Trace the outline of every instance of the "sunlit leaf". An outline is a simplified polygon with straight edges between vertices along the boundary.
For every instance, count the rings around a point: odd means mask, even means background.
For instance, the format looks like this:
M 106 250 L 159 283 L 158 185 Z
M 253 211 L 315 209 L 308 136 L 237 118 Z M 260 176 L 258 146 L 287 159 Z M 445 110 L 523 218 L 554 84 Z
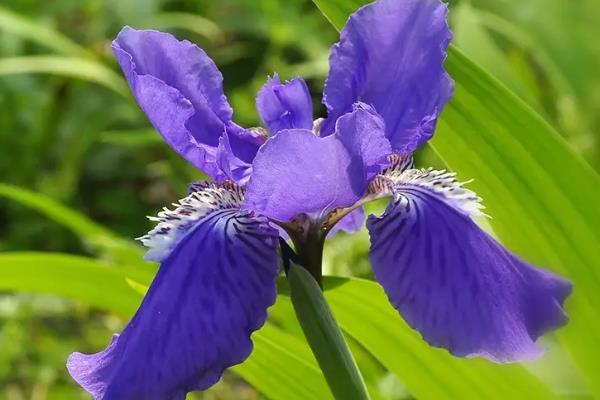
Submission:
M 594 204 L 600 182 L 598 175 L 570 150 L 562 138 L 541 118 L 510 92 L 453 48 L 446 65 L 457 82 L 456 95 L 444 114 L 432 146 L 450 168 L 456 171 L 463 177 L 474 177 L 475 181 L 471 186 L 483 197 L 489 214 L 493 216 L 490 222 L 499 238 L 510 248 L 530 261 L 557 270 L 574 280 L 576 290 L 566 306 L 572 318 L 570 324 L 559 332 L 564 344 L 592 385 L 600 394 L 600 385 L 594 377 L 600 365 L 600 353 L 595 343 L 600 331 L 600 322 L 593 316 L 600 305 L 600 270 L 598 266 L 600 243 L 600 216 Z
M 574 359 L 580 370 L 587 378 L 587 383 L 596 394 L 600 395 L 600 382 L 596 378 L 600 365 L 600 351 L 596 343 L 600 333 L 600 321 L 595 316 L 600 306 L 600 214 L 597 210 L 596 201 L 600 178 L 582 159 L 578 157 L 549 125 L 520 99 L 487 73 L 451 46 L 446 66 L 456 83 L 456 94 L 442 116 L 438 130 L 432 144 L 434 149 L 450 168 L 458 172 L 460 178 L 475 178 L 471 187 L 483 197 L 489 214 L 493 216 L 490 222 L 496 233 L 507 246 L 528 260 L 565 274 L 575 282 L 575 293 L 567 303 L 567 309 L 571 317 L 571 324 L 559 334 L 563 344 Z M 339 30 L 347 17 L 363 1 L 313 0 Z
M 152 278 L 153 272 L 124 270 L 93 259 L 63 254 L 37 252 L 0 254 L 0 290 L 13 290 L 56 295 L 85 302 L 96 307 L 115 312 L 125 317 L 130 317 L 140 304 L 142 296 L 140 292 L 147 286 Z M 299 339 L 273 326 L 268 325 L 253 334 L 254 350 L 250 358 L 232 370 L 272 400 L 300 400 L 311 399 L 328 400 L 332 399 L 324 379 L 306 343 Z M 130 285 L 133 281 L 135 289 Z
M 120 76 L 110 69 L 98 62 L 82 58 L 59 56 L 24 56 L 16 57 L 0 58 L 0 76 L 4 75 L 19 74 L 46 74 L 55 75 L 78 79 L 99 84 L 108 88 L 124 97 L 129 98 L 129 92 L 124 81 Z
M 344 332 L 359 343 L 385 367 L 402 381 L 414 397 L 421 399 L 453 399 L 476 398 L 495 399 L 518 398 L 539 398 L 550 399 L 556 397 L 537 378 L 518 365 L 497 365 L 481 359 L 469 360 L 457 358 L 448 354 L 445 350 L 433 348 L 423 341 L 419 334 L 408 326 L 390 304 L 381 287 L 375 282 L 354 278 L 324 277 L 325 296 L 337 321 Z M 287 290 L 284 285 L 280 285 L 281 296 L 270 312 L 274 320 L 289 330 L 295 331 L 294 322 L 290 320 L 293 310 L 287 295 Z M 508 380 L 512 385 L 505 385 Z
M 269 324 L 253 334 L 254 348 L 253 353 L 243 364 L 233 367 L 233 371 L 242 377 L 270 399 L 279 400 L 333 399 L 322 374 L 306 342 Z
M 223 40 L 224 34 L 222 30 L 213 22 L 198 15 L 182 12 L 165 12 L 151 15 L 145 22 L 146 25 L 154 29 L 183 29 L 203 36 L 212 41 L 218 42 Z
M 537 106 L 537 98 L 522 83 L 515 71 L 509 63 L 508 55 L 503 53 L 491 37 L 482 22 L 480 14 L 474 9 L 470 3 L 461 3 L 452 10 L 451 16 L 453 21 L 454 43 L 459 49 L 472 60 L 478 63 L 497 78 L 518 94 L 531 105 Z
M 424 399 L 453 398 L 460 399 L 477 397 L 489 399 L 524 398 L 540 398 L 549 399 L 554 397 L 538 380 L 519 365 L 496 365 L 484 360 L 467 360 L 451 356 L 444 350 L 434 348 L 425 343 L 418 333 L 407 326 L 390 304 L 381 287 L 375 282 L 357 279 L 329 278 L 325 280 L 326 297 L 342 329 L 359 342 L 388 369 L 399 377 L 415 397 Z M 509 380 L 511 385 L 505 385 Z
M 135 281 L 149 283 L 152 277 L 152 271 L 130 270 L 126 271 L 113 265 L 90 258 L 56 253 L 32 252 L 0 253 L 0 290 L 15 290 L 24 292 L 45 293 L 83 301 L 98 308 L 110 310 L 118 313 L 123 316 L 129 316 L 134 312 L 139 304 L 140 295 L 129 287 L 126 279 L 133 277 Z
M 529 52 L 540 64 L 558 91 L 549 95 L 549 100 L 556 103 L 557 110 L 560 114 L 560 125 L 581 154 L 595 166 L 596 170 L 600 171 L 600 142 L 597 134 L 600 121 L 598 110 L 598 87 L 600 80 L 597 72 L 600 67 L 600 48 L 597 41 L 600 16 L 600 9 L 596 0 L 581 0 L 574 2 L 567 0 L 529 0 L 525 2 L 517 0 L 477 0 L 472 3 L 486 14 L 482 21 L 490 28 L 495 30 L 519 45 L 525 46 Z

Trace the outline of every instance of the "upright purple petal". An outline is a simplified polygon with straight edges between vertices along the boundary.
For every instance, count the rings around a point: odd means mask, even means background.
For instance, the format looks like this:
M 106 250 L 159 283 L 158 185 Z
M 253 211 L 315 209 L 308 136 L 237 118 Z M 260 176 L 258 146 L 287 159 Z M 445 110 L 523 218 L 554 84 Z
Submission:
M 333 209 L 352 205 L 363 195 L 369 179 L 387 164 L 386 157 L 390 152 L 389 142 L 385 139 L 383 121 L 368 106 L 358 105 L 352 112 L 340 118 L 337 125 L 336 134 L 323 138 L 317 136 L 308 130 L 290 130 L 282 131 L 263 145 L 253 163 L 253 173 L 248 184 L 244 208 L 255 211 L 272 218 L 283 221 L 289 221 L 299 214 L 305 213 L 314 218 L 320 218 Z
M 236 154 L 235 147 L 232 147 L 229 134 L 225 131 L 223 135 L 220 139 L 216 155 L 216 163 L 227 178 L 241 185 L 245 185 L 249 178 L 252 170 L 251 165 L 252 160 L 246 161 L 241 158 Z M 239 141 L 234 135 L 233 139 Z
M 313 121 L 313 117 L 312 100 L 307 86 L 303 79 L 296 78 L 281 85 L 278 75 L 273 75 L 267 82 L 259 92 L 256 101 L 258 111 L 262 120 L 265 125 L 273 135 L 282 130 L 291 129 L 304 129 L 308 130 L 312 129 Z
M 232 135 L 245 136 L 239 127 L 232 122 L 232 110 L 223 92 L 222 77 L 215 64 L 202 49 L 187 41 L 179 41 L 170 34 L 147 30 L 139 31 L 126 27 L 119 34 L 113 43 L 113 50 L 138 103 L 151 122 L 171 147 L 194 165 L 216 179 L 223 179 L 223 174 L 216 164 L 217 150 L 219 139 L 226 130 Z M 243 145 L 255 154 L 262 141 L 252 140 L 245 137 Z
M 238 194 L 207 186 L 203 192 L 194 192 L 174 211 L 161 213 L 159 227 L 143 240 L 156 246 L 158 251 L 151 258 L 162 260 L 161 267 L 139 309 L 121 335 L 115 335 L 107 348 L 99 353 L 91 355 L 75 353 L 69 358 L 67 367 L 73 378 L 97 399 L 159 400 L 170 399 L 184 399 L 187 392 L 206 389 L 218 381 L 224 369 L 244 361 L 252 351 L 251 333 L 263 325 L 267 315 L 266 310 L 274 302 L 276 295 L 275 279 L 278 273 L 277 232 L 264 221 L 234 208 Z
M 329 112 L 328 118 L 322 127 L 322 135 L 331 134 L 337 118 L 350 110 L 354 102 L 359 101 L 372 105 L 385 120 L 388 138 L 394 151 L 405 154 L 411 153 L 431 137 L 435 128 L 437 118 L 453 93 L 453 82 L 443 68 L 446 49 L 452 36 L 447 23 L 447 6 L 438 0 L 379 0 L 360 9 L 351 16 L 341 33 L 340 42 L 333 46 L 330 57 L 330 72 L 326 83 L 323 100 Z
M 562 306 L 571 289 L 570 283 L 548 271 L 535 268 L 508 251 L 476 225 L 469 216 L 480 208 L 473 194 L 455 182 L 452 174 L 428 170 L 407 170 L 397 179 L 393 188 L 395 198 L 381 218 L 370 217 L 367 223 L 370 233 L 372 246 L 370 256 L 376 278 L 384 288 L 391 302 L 409 324 L 421 333 L 428 343 L 448 349 L 452 354 L 465 357 L 482 356 L 497 362 L 510 362 L 535 358 L 543 352 L 534 342 L 539 336 L 566 323 L 567 319 Z

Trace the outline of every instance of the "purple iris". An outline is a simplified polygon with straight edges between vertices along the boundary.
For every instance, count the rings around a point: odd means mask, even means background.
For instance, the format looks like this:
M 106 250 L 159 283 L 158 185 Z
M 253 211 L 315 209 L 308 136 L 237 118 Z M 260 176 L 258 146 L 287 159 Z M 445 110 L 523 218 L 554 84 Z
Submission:
M 251 333 L 264 324 L 268 308 L 275 301 L 280 230 L 285 230 L 295 245 L 301 265 L 320 277 L 320 251 L 327 235 L 336 229 L 355 230 L 365 222 L 362 205 L 373 199 L 390 198 L 384 215 L 370 216 L 366 222 L 371 238 L 370 256 L 376 278 L 401 316 L 429 342 L 462 357 L 482 356 L 500 363 L 534 358 L 543 352 L 534 342 L 543 333 L 567 323 L 562 304 L 572 288 L 568 282 L 547 271 L 536 269 L 504 248 L 470 219 L 481 214 L 480 199 L 446 171 L 412 168 L 412 153 L 432 137 L 437 119 L 453 91 L 453 82 L 442 66 L 451 36 L 447 23 L 447 7 L 438 0 L 379 0 L 353 13 L 332 50 L 323 100 L 329 117 L 313 122 L 311 99 L 305 82 L 299 78 L 283 83 L 273 76 L 257 95 L 257 109 L 266 128 L 245 129 L 232 121 L 232 110 L 223 92 L 222 76 L 206 53 L 195 45 L 162 32 L 123 29 L 112 46 L 138 104 L 161 135 L 184 158 L 213 178 L 211 182 L 193 184 L 175 209 L 159 212 L 156 227 L 140 240 L 150 248 L 147 257 L 162 264 L 137 313 L 120 335 L 115 335 L 106 349 L 94 355 L 72 354 L 67 366 L 74 379 L 97 399 L 184 399 L 186 392 L 205 389 L 217 382 L 225 369 L 246 359 L 252 351 Z

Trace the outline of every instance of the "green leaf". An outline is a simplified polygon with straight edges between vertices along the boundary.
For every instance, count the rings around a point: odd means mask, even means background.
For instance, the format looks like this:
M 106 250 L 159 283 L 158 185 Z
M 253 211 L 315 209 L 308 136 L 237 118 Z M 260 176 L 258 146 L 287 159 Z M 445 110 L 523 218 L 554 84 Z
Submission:
M 542 69 L 552 87 L 556 92 L 557 102 L 564 101 L 568 98 L 572 102 L 576 96 L 572 87 L 564 73 L 546 52 L 544 48 L 538 43 L 527 32 L 522 30 L 515 22 L 504 19 L 499 15 L 480 10 L 473 10 L 478 16 L 479 23 L 488 30 L 502 37 L 513 45 L 518 47 L 525 51 Z M 479 60 L 472 60 L 477 62 Z M 486 67 L 486 65 L 481 66 Z
M 94 250 L 106 257 L 115 261 L 135 265 L 149 265 L 143 261 L 143 249 L 131 242 L 120 237 L 103 226 L 91 220 L 86 216 L 42 194 L 34 192 L 8 184 L 0 183 L 0 197 L 5 197 L 37 211 L 69 229 Z
M 0 6 L 0 30 L 2 30 L 30 40 L 64 55 L 79 57 L 94 57 L 85 48 L 72 41 L 72 40 L 53 29 L 45 26 L 40 23 Z
M 113 71 L 100 63 L 83 58 L 60 56 L 24 56 L 16 57 L 0 58 L 0 76 L 12 74 L 49 74 L 79 79 L 99 84 L 107 88 L 112 90 L 125 98 L 129 99 L 129 92 L 122 78 Z
M 558 332 L 563 344 L 574 358 L 591 389 L 600 396 L 600 383 L 595 377 L 600 367 L 600 354 L 595 338 L 600 337 L 600 322 L 594 316 L 600 305 L 600 273 L 598 265 L 600 242 L 600 216 L 595 205 L 600 178 L 564 141 L 548 124 L 515 95 L 453 48 L 447 62 L 447 68 L 457 83 L 456 95 L 445 111 L 432 146 L 449 167 L 463 177 L 476 179 L 471 186 L 482 197 L 492 218 L 490 223 L 503 243 L 522 257 L 536 264 L 550 267 L 572 279 L 576 289 L 567 304 L 567 310 L 572 317 L 569 326 Z
M 452 20 L 453 22 L 454 42 L 457 47 L 472 60 L 478 63 L 488 71 L 518 94 L 531 105 L 538 106 L 536 98 L 532 92 L 528 91 L 512 66 L 509 62 L 508 55 L 504 54 L 498 46 L 493 40 L 486 29 L 483 25 L 479 12 L 472 7 L 470 3 L 461 3 L 453 9 Z
M 233 367 L 232 371 L 239 375 L 272 400 L 300 400 L 313 399 L 326 400 L 333 399 L 326 382 L 306 342 L 268 323 L 253 335 L 254 349 L 251 355 L 243 364 Z
M 152 271 L 145 272 L 140 270 L 124 270 L 113 265 L 90 258 L 64 254 L 36 252 L 17 252 L 0 254 L 0 290 L 14 290 L 30 292 L 51 294 L 67 298 L 81 300 L 94 306 L 116 312 L 123 316 L 131 316 L 139 305 L 140 295 L 131 289 L 127 282 L 128 278 L 133 278 L 137 282 L 149 283 L 152 277 Z
M 213 22 L 198 15 L 182 12 L 164 12 L 153 15 L 143 22 L 145 24 L 154 29 L 183 29 L 203 36 L 212 41 L 219 42 L 224 39 L 224 32 Z
M 360 343 L 387 368 L 399 377 L 416 398 L 430 399 L 447 398 L 463 399 L 473 397 L 491 399 L 522 398 L 539 398 L 550 399 L 555 397 L 537 379 L 519 365 L 496 365 L 484 360 L 467 360 L 451 356 L 445 350 L 433 348 L 423 341 L 420 335 L 408 326 L 390 304 L 381 287 L 375 282 L 358 279 L 328 278 L 325 281 L 325 295 L 342 329 Z M 512 385 L 504 385 L 509 380 Z
M 587 385 L 600 397 L 600 382 L 596 378 L 600 365 L 600 351 L 596 343 L 600 333 L 600 322 L 595 314 L 600 306 L 600 269 L 598 265 L 600 242 L 600 214 L 597 210 L 596 201 L 600 178 L 585 162 L 572 151 L 556 131 L 520 99 L 487 73 L 454 48 L 450 47 L 446 67 L 456 82 L 456 95 L 444 111 L 432 146 L 449 167 L 464 179 L 475 178 L 472 188 L 482 196 L 492 218 L 490 222 L 499 238 L 511 249 L 529 261 L 551 268 L 568 276 L 575 284 L 575 291 L 567 303 L 567 310 L 572 318 L 567 328 L 558 332 L 561 341 L 587 379 Z M 336 27 L 340 29 L 348 15 L 363 1 L 313 0 Z
M 292 263 L 288 271 L 288 280 L 290 288 L 291 299 L 298 319 L 308 342 L 315 356 L 333 394 L 336 399 L 369 399 L 365 384 L 352 355 L 334 318 L 333 317 L 321 290 L 318 284 L 307 270 Z
M 359 8 L 370 2 L 365 0 L 313 0 L 313 2 L 319 9 L 336 30 L 340 31 L 345 23 L 349 16 Z
M 123 269 L 94 259 L 64 254 L 36 252 L 0 253 L 0 290 L 12 290 L 51 294 L 85 302 L 91 305 L 117 313 L 125 317 L 131 317 L 139 305 L 144 291 L 152 279 L 154 271 Z M 267 325 L 253 334 L 254 350 L 251 356 L 244 363 L 232 369 L 271 400 L 280 400 L 331 399 L 326 383 L 308 347 L 305 342 L 273 326 Z
M 498 365 L 482 359 L 463 359 L 452 356 L 445 350 L 431 347 L 421 337 L 419 333 L 409 327 L 392 307 L 380 285 L 375 282 L 354 278 L 323 277 L 325 297 L 337 321 L 345 334 L 358 342 L 385 367 L 402 381 L 414 397 L 421 399 L 454 399 L 475 398 L 495 399 L 518 398 L 537 398 L 552 399 L 556 396 L 539 380 L 520 365 Z M 280 282 L 279 288 L 282 295 L 275 306 L 270 311 L 271 318 L 287 330 L 296 331 L 289 319 L 293 306 L 287 297 L 288 291 Z M 511 382 L 510 386 L 504 383 Z

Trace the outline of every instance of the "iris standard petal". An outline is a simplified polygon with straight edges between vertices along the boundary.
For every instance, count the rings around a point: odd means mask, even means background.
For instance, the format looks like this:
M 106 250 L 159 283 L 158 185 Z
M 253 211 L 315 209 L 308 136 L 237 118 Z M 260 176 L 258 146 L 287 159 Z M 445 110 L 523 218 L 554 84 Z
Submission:
M 234 135 L 238 134 L 240 128 L 232 122 L 232 110 L 224 94 L 222 83 L 223 79 L 215 64 L 202 49 L 187 41 L 180 41 L 169 34 L 156 31 L 144 30 L 139 31 L 126 27 L 119 34 L 113 43 L 113 50 L 138 103 L 151 122 L 170 146 L 194 165 L 216 179 L 222 179 L 223 175 L 215 162 L 219 139 L 225 130 Z M 244 146 L 250 147 L 254 155 L 262 141 L 246 140 L 250 135 L 245 135 Z M 248 152 L 247 148 L 239 151 Z
M 280 83 L 279 77 L 275 74 L 262 88 L 257 95 L 256 104 L 261 119 L 265 125 L 273 135 L 282 130 L 289 129 L 304 129 L 308 130 L 312 129 L 313 119 L 313 114 L 312 101 L 309 90 L 304 80 L 297 78 L 291 80 L 283 84 Z
M 246 194 L 244 207 L 280 221 L 288 221 L 303 213 L 315 218 L 321 218 L 329 211 L 339 207 L 345 207 L 354 204 L 363 194 L 371 177 L 387 164 L 386 156 L 390 153 L 390 144 L 384 136 L 384 124 L 380 117 L 366 105 L 357 105 L 353 111 L 341 117 L 338 121 L 336 134 L 323 138 L 316 136 L 309 130 L 285 130 L 267 141 L 260 149 L 253 163 L 253 171 Z
M 247 162 L 238 157 L 235 153 L 230 141 L 230 135 L 225 131 L 220 139 L 216 155 L 216 163 L 227 178 L 243 186 L 248 180 L 252 170 L 251 167 L 251 161 Z
M 333 46 L 330 57 L 330 71 L 326 83 L 323 101 L 330 114 L 322 127 L 322 135 L 331 134 L 337 118 L 350 110 L 354 102 L 361 101 L 371 105 L 385 120 L 388 138 L 394 151 L 405 154 L 411 153 L 431 137 L 438 117 L 453 91 L 453 82 L 443 67 L 447 47 L 452 36 L 447 23 L 447 6 L 438 0 L 379 0 L 361 8 L 352 15 L 341 33 L 340 42 Z
M 215 194 L 221 190 L 212 188 L 214 195 L 206 194 L 199 196 L 193 193 L 175 211 L 162 213 L 162 223 L 145 239 L 163 249 L 162 264 L 139 310 L 121 334 L 115 337 L 104 351 L 91 355 L 75 353 L 68 359 L 68 368 L 73 378 L 97 399 L 112 400 L 147 400 L 184 399 L 187 392 L 206 389 L 218 381 L 224 369 L 243 361 L 252 351 L 251 333 L 263 325 L 267 314 L 266 310 L 274 302 L 276 295 L 275 281 L 278 271 L 277 244 L 277 232 L 264 221 L 231 207 L 235 194 Z M 210 211 L 210 202 L 223 206 Z M 159 246 L 161 239 L 170 242 L 170 246 Z M 195 206 L 204 203 L 204 212 Z
M 376 278 L 384 288 L 391 302 L 409 324 L 421 333 L 425 340 L 433 345 L 446 348 L 454 355 L 467 357 L 482 356 L 497 362 L 510 362 L 535 358 L 543 352 L 534 342 L 539 336 L 566 323 L 567 319 L 562 304 L 572 288 L 569 282 L 547 271 L 535 268 L 508 251 L 476 225 L 469 217 L 480 208 L 473 194 L 456 183 L 452 174 L 428 170 L 407 170 L 395 181 L 393 189 L 395 198 L 381 218 L 370 217 L 367 223 L 370 232 L 372 245 L 370 256 Z

